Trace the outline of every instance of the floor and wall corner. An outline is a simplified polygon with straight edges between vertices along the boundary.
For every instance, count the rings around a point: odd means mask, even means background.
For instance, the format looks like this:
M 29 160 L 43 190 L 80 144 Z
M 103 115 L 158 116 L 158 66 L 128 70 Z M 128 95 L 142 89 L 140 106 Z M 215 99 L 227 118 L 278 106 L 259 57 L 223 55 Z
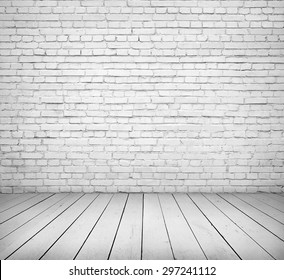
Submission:
M 284 194 L 284 59 L 284 0 L 206 0 L 202 1 L 188 0 L 76 0 L 72 1 L 42 0 L 0 1 L 0 258 L 57 258 L 146 259 L 157 258 L 190 259 L 284 259 Z M 70 246 L 70 238 L 80 227 L 82 236 Z M 99 250 L 91 251 L 92 246 L 99 246 Z

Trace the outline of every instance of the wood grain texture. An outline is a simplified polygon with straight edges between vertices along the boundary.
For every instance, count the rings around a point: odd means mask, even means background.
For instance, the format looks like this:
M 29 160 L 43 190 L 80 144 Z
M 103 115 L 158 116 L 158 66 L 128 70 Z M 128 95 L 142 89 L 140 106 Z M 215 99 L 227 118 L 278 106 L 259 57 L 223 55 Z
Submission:
M 19 204 L 0 213 L 0 225 L 4 223 L 10 219 L 32 208 L 36 205 L 38 204 L 49 197 L 53 195 L 51 194 L 39 194 Z
M 3 224 L 0 225 L 0 240 L 2 239 L 9 234 L 30 221 L 38 215 L 39 215 L 49 208 L 54 204 L 59 201 L 64 197 L 68 195 L 66 194 L 60 194 L 58 195 L 52 195 L 36 204 L 32 207 L 10 219 Z
M 284 225 L 273 219 L 270 216 L 263 213 L 245 202 L 235 196 L 234 196 L 230 194 L 220 194 L 220 196 L 230 203 L 236 208 L 241 211 L 255 221 L 261 225 L 269 231 L 274 234 L 280 238 L 284 241 Z
M 7 258 L 9 257 L 20 248 L 39 233 L 43 231 L 44 235 L 43 240 L 50 238 L 43 230 L 64 212 L 82 196 L 82 194 L 71 194 L 57 204 L 53 205 L 48 211 L 43 213 L 43 216 L 39 216 L 35 219 L 31 220 L 34 221 L 22 227 L 13 234 L 9 235 L 8 237 L 3 239 L 4 245 L 5 249 L 0 252 L 0 259 Z M 6 245 L 7 239 L 10 241 L 8 246 Z M 47 250 L 49 248 L 42 248 Z M 24 253 L 28 255 L 28 252 Z
M 284 243 L 278 238 L 270 232 L 260 225 L 226 201 L 219 196 L 213 194 L 209 195 L 204 195 L 217 207 L 230 219 L 237 223 L 238 227 L 240 228 L 258 244 L 268 253 L 275 259 L 284 259 Z M 228 193 L 227 197 L 231 195 Z
M 144 194 L 144 210 L 143 233 L 143 238 L 142 259 L 172 259 L 174 258 L 166 227 L 164 221 L 162 212 L 157 194 Z
M 51 221 L 54 216 L 55 218 L 59 211 L 63 211 L 62 208 L 67 207 L 68 203 L 70 203 L 72 195 L 67 194 L 62 194 L 54 196 L 60 198 L 55 203 L 21 226 L 1 239 L 0 242 L 0 255 L 2 260 L 7 257 L 30 238 L 42 229 L 45 225 Z
M 0 213 L 1 213 L 18 205 L 28 200 L 33 197 L 37 196 L 37 194 L 22 194 L 21 196 L 17 196 L 15 199 L 4 201 L 0 204 Z
M 281 203 L 284 204 L 284 197 L 277 194 L 270 193 L 266 195 L 271 198 L 276 200 Z
M 192 230 L 185 219 L 176 202 L 171 194 L 158 194 L 161 205 L 162 211 L 167 229 L 170 240 L 171 245 L 175 259 L 192 259 L 201 260 L 206 258 Z
M 85 209 L 88 205 L 92 202 L 93 198 L 92 196 L 87 196 L 83 195 L 71 205 L 69 211 L 65 211 L 59 216 L 50 224 L 46 227 L 44 231 L 39 232 L 38 234 L 33 237 L 10 257 L 9 259 L 39 259 L 46 251 L 64 232 L 73 222 Z
M 48 193 L 17 196 L 12 199 L 8 196 L 10 204 L 5 202 L 5 208 L 0 215 L 2 222 L 0 226 L 0 259 L 122 259 L 126 260 L 135 259 L 239 259 L 284 259 L 284 243 L 283 239 L 284 213 L 279 209 L 282 205 L 282 196 L 278 194 L 243 194 L 239 193 L 229 194 L 155 194 L 95 193 L 89 194 L 71 193 L 52 194 Z M 0 199 L 5 200 L 2 194 Z
M 208 259 L 218 260 L 219 259 L 223 260 L 230 259 L 239 259 L 237 255 L 224 239 L 222 237 L 208 219 L 202 213 L 188 196 L 183 194 L 173 194 L 183 214 L 194 233 L 199 243 L 207 258 Z
M 143 194 L 129 194 L 129 196 L 125 210 L 113 245 L 109 259 L 124 260 L 136 260 L 141 258 L 142 231 L 142 222 L 143 200 Z
M 220 200 L 219 196 L 212 194 L 208 195 L 207 194 L 205 198 L 202 194 L 191 194 L 190 197 L 199 208 L 204 214 L 211 222 L 230 245 L 233 248 L 240 258 L 248 260 L 255 259 L 272 259 L 272 256 L 271 256 L 253 240 L 238 226 L 230 219 L 214 204 L 213 204 L 211 199 L 214 197 Z
M 257 193 L 253 195 L 253 197 L 269 205 L 274 208 L 279 210 L 280 211 L 284 213 L 284 204 L 270 197 L 266 194 L 259 194 Z M 252 196 L 251 194 L 248 195 Z
M 63 260 L 74 259 L 79 251 L 82 245 L 86 239 L 88 235 L 96 224 L 109 202 L 112 196 L 111 194 L 102 194 L 98 195 L 94 195 L 94 201 L 90 205 L 82 214 L 71 226 L 61 237 L 45 254 L 41 259 L 50 259 Z M 72 240 L 72 242 L 69 241 Z
M 112 245 L 116 234 L 125 205 L 128 195 L 126 194 L 114 194 L 114 195 L 108 206 L 101 217 L 96 226 L 92 231 L 88 237 L 80 251 L 76 257 L 76 259 L 85 260 L 91 259 L 94 260 L 100 260 L 107 259 L 111 250 Z
M 0 204 L 1 206 L 5 203 L 9 203 L 7 202 L 11 203 L 11 201 L 19 197 L 20 196 L 24 195 L 22 194 L 0 194 Z M 1 207 L 0 208 L 1 210 Z
M 272 218 L 284 224 L 284 214 L 280 211 L 261 201 L 254 198 L 254 197 L 246 195 L 247 194 L 233 194 L 244 201 L 257 209 L 265 214 L 270 216 Z

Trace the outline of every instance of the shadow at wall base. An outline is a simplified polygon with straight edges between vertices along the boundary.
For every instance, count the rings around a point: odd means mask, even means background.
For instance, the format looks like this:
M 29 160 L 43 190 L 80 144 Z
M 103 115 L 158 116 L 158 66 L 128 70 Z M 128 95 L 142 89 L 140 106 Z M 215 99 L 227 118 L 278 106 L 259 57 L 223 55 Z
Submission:
M 201 193 L 230 193 L 234 192 L 243 193 L 254 193 L 258 192 L 275 193 L 284 193 L 284 186 L 39 186 L 41 187 L 33 186 L 0 186 L 0 193 L 7 194 L 12 193 L 16 194 L 17 193 L 79 193 L 77 192 L 86 193 L 91 193 L 95 192 L 100 193 L 116 193 L 120 192 L 131 193 L 192 193 L 196 192 Z

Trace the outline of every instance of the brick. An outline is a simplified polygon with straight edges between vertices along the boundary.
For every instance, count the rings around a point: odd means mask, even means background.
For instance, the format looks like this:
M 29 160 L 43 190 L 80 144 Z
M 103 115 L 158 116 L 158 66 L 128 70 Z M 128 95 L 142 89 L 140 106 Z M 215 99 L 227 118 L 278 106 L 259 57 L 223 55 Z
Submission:
M 246 98 L 245 101 L 246 104 L 267 104 L 267 99 L 265 98 Z
M 51 159 L 62 159 L 66 158 L 66 157 L 65 153 L 51 152 L 47 152 L 45 153 L 44 154 L 44 158 Z
M 36 159 L 43 158 L 43 155 L 40 153 L 28 153 L 24 152 L 22 153 L 21 154 L 21 158 L 24 159 Z
M 157 141 L 156 139 L 146 138 L 141 139 L 143 138 L 135 140 L 135 145 L 156 145 Z
M 0 124 L 0 131 L 10 131 L 17 130 L 17 125 L 2 124 Z
M 63 130 L 63 128 L 64 126 L 60 124 L 42 124 L 41 126 L 41 130 L 54 131 L 59 131 Z
M 70 173 L 82 173 L 86 172 L 86 167 L 84 166 L 68 166 L 64 167 L 65 172 Z
M 102 173 L 106 173 L 110 172 L 110 167 L 108 166 L 89 166 L 88 168 L 88 172 Z
M 90 158 L 105 160 L 110 160 L 111 158 L 111 153 L 97 152 L 93 152 L 90 154 Z
M 112 172 L 123 173 L 129 173 L 133 172 L 133 167 L 128 167 L 116 166 L 111 168 Z
M 66 185 L 66 181 L 64 180 L 54 180 L 44 179 L 44 185 L 46 185 L 47 186 L 49 190 L 57 191 L 59 191 L 51 188 L 49 188 L 49 186 L 53 186 L 57 187 L 64 186 Z
M 20 141 L 16 139 L 12 139 L 9 138 L 5 139 L 0 139 L 0 145 L 17 145 L 19 142 Z
M 110 125 L 110 130 L 117 131 L 131 131 L 131 125 L 127 125 L 121 124 L 122 125 L 117 125 L 113 124 L 115 125 Z
M 25 179 L 21 180 L 22 187 L 23 186 L 42 186 L 43 184 L 43 180 L 39 179 L 32 180 Z

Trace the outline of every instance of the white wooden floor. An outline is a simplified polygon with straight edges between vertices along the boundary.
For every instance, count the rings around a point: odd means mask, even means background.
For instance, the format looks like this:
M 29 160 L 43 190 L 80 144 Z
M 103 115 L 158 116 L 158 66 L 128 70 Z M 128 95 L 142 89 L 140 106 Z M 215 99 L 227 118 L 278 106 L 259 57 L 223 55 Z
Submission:
M 8 195 L 0 194 L 0 259 L 284 259 L 284 194 L 127 194 L 122 193 L 118 194 L 65 194 L 22 194 Z

